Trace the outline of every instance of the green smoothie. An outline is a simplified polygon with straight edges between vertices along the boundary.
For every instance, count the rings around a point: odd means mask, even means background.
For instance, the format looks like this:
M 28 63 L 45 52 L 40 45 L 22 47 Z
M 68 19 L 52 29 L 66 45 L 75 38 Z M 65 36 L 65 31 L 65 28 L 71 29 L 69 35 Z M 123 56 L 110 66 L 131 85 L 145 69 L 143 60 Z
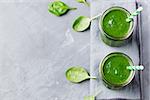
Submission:
M 113 10 L 106 14 L 103 20 L 103 26 L 102 26 L 104 31 L 109 35 L 113 37 L 122 38 L 127 36 L 128 34 L 128 32 L 130 28 L 130 23 L 126 22 L 126 18 L 127 19 L 129 15 L 124 11 L 119 9 L 114 9 L 116 10 Z
M 134 75 L 134 71 L 129 70 L 128 71 L 127 66 L 132 66 L 133 64 L 131 59 L 126 55 L 122 53 L 118 53 L 118 52 L 116 53 L 112 53 L 110 54 L 104 59 L 102 64 L 101 67 L 102 68 L 101 71 L 103 79 L 107 85 L 109 85 L 110 87 L 114 86 L 112 87 L 121 87 L 129 83 L 132 79 Z
M 104 42 L 105 43 L 111 46 L 122 46 L 122 45 L 127 43 L 130 39 L 131 36 L 133 32 L 133 21 L 129 22 L 126 22 L 126 19 L 130 16 L 130 12 L 125 9 L 126 8 L 118 7 L 112 7 L 108 9 L 103 13 L 103 14 L 100 21 L 100 27 L 102 39 Z

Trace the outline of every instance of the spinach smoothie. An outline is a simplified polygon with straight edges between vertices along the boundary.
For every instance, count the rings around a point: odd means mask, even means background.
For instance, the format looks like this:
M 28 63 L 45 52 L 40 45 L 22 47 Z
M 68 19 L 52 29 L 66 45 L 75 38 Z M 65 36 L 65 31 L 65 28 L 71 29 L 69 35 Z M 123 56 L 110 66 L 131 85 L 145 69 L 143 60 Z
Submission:
M 109 35 L 113 37 L 117 37 L 121 38 L 119 37 L 124 37 L 128 35 L 128 31 L 130 28 L 130 23 L 126 22 L 126 20 L 128 17 L 127 13 L 121 10 L 117 9 L 118 10 L 113 10 L 106 14 L 103 20 L 103 26 L 102 26 L 104 31 Z
M 112 7 L 110 8 L 104 12 L 100 21 L 100 28 L 102 32 L 101 31 L 102 35 L 101 34 L 103 42 L 111 46 L 120 46 L 127 43 L 127 42 L 131 36 L 133 31 L 133 21 L 129 22 L 126 22 L 126 19 L 130 16 L 130 12 L 129 12 L 125 9 L 121 7 Z
M 108 87 L 113 88 L 117 88 L 122 87 L 128 84 L 132 80 L 134 75 L 134 71 L 130 70 L 127 69 L 127 66 L 132 66 L 133 64 L 132 60 L 126 55 L 122 53 L 116 52 L 117 53 L 112 53 L 105 57 L 100 67 L 101 72 L 102 76 L 102 77 L 104 81 L 107 85 Z

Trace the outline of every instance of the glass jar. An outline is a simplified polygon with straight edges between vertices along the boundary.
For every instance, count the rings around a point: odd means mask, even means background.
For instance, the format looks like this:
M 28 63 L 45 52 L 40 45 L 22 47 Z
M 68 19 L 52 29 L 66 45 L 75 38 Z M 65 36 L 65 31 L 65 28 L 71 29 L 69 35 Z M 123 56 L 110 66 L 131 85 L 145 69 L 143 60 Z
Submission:
M 103 82 L 105 85 L 107 87 L 111 89 L 118 89 L 127 85 L 131 82 L 135 75 L 135 71 L 133 70 L 131 70 L 127 69 L 127 66 L 133 66 L 133 63 L 131 58 L 125 54 L 120 52 L 114 52 L 109 54 L 103 59 L 104 60 L 100 63 L 99 68 L 99 72 L 103 81 Z
M 99 22 L 99 26 L 101 31 L 101 38 L 104 42 L 105 43 L 110 46 L 117 47 L 117 46 L 121 46 L 128 43 L 131 39 L 134 27 L 134 21 L 128 22 L 126 22 L 126 19 L 131 15 L 129 11 L 128 11 L 124 8 L 116 6 L 114 7 L 112 7 L 106 10 L 102 15 Z

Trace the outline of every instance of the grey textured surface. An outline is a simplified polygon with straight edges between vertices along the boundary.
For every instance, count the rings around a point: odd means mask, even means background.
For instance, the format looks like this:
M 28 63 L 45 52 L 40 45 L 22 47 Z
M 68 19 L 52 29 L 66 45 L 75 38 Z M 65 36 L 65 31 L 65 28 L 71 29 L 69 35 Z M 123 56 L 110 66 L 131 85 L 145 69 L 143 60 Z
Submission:
M 88 95 L 89 89 L 89 81 L 83 83 L 79 85 L 68 82 L 65 77 L 65 70 L 71 66 L 80 65 L 84 67 L 89 71 L 89 43 L 90 37 L 89 31 L 83 33 L 79 33 L 72 31 L 71 25 L 73 20 L 79 15 L 89 15 L 89 8 L 81 4 L 76 3 L 75 1 L 65 0 L 66 3 L 71 6 L 78 7 L 79 10 L 69 12 L 65 15 L 61 17 L 57 17 L 48 13 L 47 6 L 49 2 L 45 0 L 41 2 L 17 2 L 19 1 L 11 2 L 4 2 L 4 1 L 0 3 L 0 100 L 82 100 L 84 95 Z
M 79 10 L 67 12 L 68 14 L 59 18 L 47 13 L 47 5 L 49 2 L 49 0 L 0 0 L 0 100 L 83 100 L 83 96 L 89 94 L 89 81 L 79 84 L 73 84 L 67 81 L 64 76 L 65 71 L 69 66 L 80 65 L 85 67 L 89 72 L 90 70 L 90 32 L 78 33 L 72 31 L 71 26 L 73 20 L 79 15 L 89 15 L 90 9 L 82 4 L 78 4 L 75 0 L 62 0 L 71 6 L 77 7 Z M 146 15 L 149 10 L 148 1 L 144 1 L 143 6 L 145 7 L 145 11 L 143 11 L 143 25 L 144 63 L 146 67 L 144 71 L 144 94 L 145 100 L 149 100 L 149 94 L 150 86 L 149 77 L 145 77 L 145 76 L 149 76 L 149 56 L 150 52 L 149 47 L 149 38 L 150 28 L 149 30 L 150 16 Z

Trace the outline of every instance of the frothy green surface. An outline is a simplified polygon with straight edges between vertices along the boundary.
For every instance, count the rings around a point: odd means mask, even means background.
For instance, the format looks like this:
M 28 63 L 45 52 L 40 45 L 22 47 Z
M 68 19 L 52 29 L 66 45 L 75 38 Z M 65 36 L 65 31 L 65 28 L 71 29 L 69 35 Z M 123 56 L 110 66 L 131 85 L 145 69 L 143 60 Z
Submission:
M 109 35 L 113 37 L 120 38 L 126 37 L 128 34 L 128 32 L 130 28 L 130 23 L 125 21 L 127 20 L 126 19 L 128 16 L 127 12 L 117 9 L 115 9 L 106 14 L 103 20 L 103 24 L 102 26 L 104 31 Z
M 129 59 L 128 59 L 125 57 L 121 55 L 117 55 L 113 56 L 107 59 L 105 62 L 103 67 L 103 71 L 105 78 L 109 83 L 114 84 L 118 84 L 122 83 L 126 81 L 130 75 L 130 73 L 131 71 L 126 68 L 126 67 L 130 65 Z

